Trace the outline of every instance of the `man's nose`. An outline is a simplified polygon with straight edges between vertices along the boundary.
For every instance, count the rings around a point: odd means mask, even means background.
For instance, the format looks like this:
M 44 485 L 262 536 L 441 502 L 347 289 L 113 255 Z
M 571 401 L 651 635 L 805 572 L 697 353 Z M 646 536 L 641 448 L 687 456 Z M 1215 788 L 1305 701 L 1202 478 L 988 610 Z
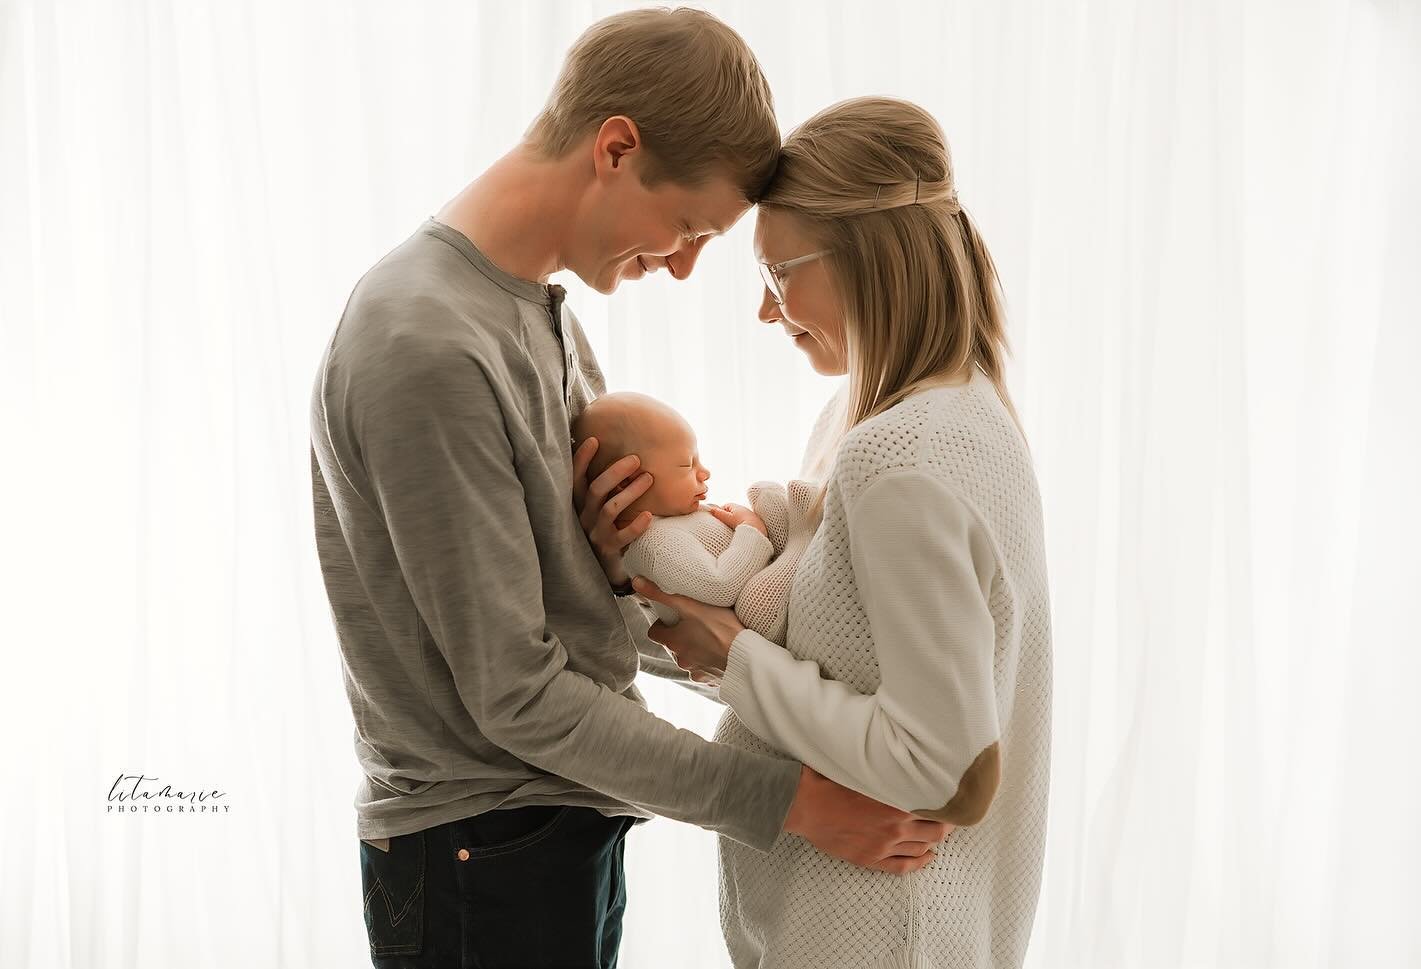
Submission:
M 695 242 L 685 244 L 665 258 L 666 267 L 673 277 L 679 280 L 685 279 L 690 275 L 709 236 L 700 236 Z

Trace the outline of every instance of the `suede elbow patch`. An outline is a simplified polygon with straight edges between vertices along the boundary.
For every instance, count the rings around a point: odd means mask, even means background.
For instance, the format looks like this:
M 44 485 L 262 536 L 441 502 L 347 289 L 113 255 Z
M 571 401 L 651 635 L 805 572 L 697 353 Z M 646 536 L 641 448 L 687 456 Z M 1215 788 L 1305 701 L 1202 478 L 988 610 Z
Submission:
M 962 776 L 956 794 L 941 808 L 915 811 L 918 816 L 951 824 L 958 827 L 968 826 L 978 823 L 984 817 L 1000 783 L 1000 766 L 999 743 L 995 741 L 979 754 Z

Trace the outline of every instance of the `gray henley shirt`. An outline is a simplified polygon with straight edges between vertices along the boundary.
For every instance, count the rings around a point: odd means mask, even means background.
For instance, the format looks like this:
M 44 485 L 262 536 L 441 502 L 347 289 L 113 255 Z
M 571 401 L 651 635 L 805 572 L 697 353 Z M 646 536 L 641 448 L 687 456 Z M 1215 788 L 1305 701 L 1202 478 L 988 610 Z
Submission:
M 661 815 L 699 825 L 763 850 L 773 844 L 797 787 L 799 764 L 707 741 L 650 713 L 634 683 L 641 651 L 656 672 L 670 667 L 661 648 L 645 639 L 646 613 L 615 599 L 572 506 L 570 422 L 587 402 L 606 391 L 603 376 L 561 287 L 516 278 L 496 266 L 461 233 L 431 218 L 360 278 L 323 356 L 310 401 L 311 466 L 317 548 L 340 648 L 362 778 L 355 800 L 359 838 L 384 839 L 499 808 L 539 804 L 587 805 L 609 815 Z

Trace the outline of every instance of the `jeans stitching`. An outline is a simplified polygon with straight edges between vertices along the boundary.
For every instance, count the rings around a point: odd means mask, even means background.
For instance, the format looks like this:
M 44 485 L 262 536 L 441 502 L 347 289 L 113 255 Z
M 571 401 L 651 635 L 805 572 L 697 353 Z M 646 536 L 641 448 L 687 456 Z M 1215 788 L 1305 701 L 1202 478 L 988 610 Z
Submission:
M 365 898 L 365 905 L 367 910 L 377 889 L 384 901 L 391 927 L 396 926 L 408 916 L 416 898 L 422 893 L 424 878 L 422 874 L 417 880 L 409 896 L 400 912 L 395 915 L 389 890 L 384 886 L 382 881 L 377 877 L 375 884 Z
M 376 875 L 374 884 L 365 896 L 364 905 L 367 914 L 377 890 L 384 901 L 391 929 L 397 926 L 413 913 L 416 900 L 422 900 L 426 875 L 427 853 L 422 831 L 416 880 L 399 914 L 394 913 L 391 895 L 380 876 Z M 422 938 L 406 943 L 385 943 L 379 941 L 373 927 L 373 917 L 367 924 L 371 953 L 375 956 L 417 954 L 423 946 Z

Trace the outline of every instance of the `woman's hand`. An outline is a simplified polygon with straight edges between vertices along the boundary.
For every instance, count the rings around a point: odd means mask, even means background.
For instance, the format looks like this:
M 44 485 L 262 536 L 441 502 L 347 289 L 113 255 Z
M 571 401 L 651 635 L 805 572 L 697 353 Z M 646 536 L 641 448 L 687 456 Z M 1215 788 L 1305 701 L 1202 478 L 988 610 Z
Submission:
M 573 500 L 583 529 L 588 538 L 611 585 L 616 588 L 625 585 L 628 579 L 620 557 L 626 548 L 646 531 L 652 520 L 651 512 L 643 512 L 629 523 L 617 523 L 618 515 L 651 487 L 653 480 L 649 473 L 641 473 L 631 483 L 618 488 L 639 469 L 639 456 L 628 455 L 609 466 L 589 485 L 586 479 L 587 471 L 598 447 L 596 437 L 589 437 L 578 445 L 574 452 L 573 469 Z
M 648 629 L 648 638 L 662 645 L 671 653 L 679 667 L 689 673 L 693 681 L 717 685 L 724 673 L 733 640 L 744 629 L 733 609 L 711 606 L 689 597 L 664 592 L 654 583 L 643 577 L 633 579 L 633 587 L 637 593 L 674 609 L 682 617 L 675 626 L 667 626 L 659 620 Z

